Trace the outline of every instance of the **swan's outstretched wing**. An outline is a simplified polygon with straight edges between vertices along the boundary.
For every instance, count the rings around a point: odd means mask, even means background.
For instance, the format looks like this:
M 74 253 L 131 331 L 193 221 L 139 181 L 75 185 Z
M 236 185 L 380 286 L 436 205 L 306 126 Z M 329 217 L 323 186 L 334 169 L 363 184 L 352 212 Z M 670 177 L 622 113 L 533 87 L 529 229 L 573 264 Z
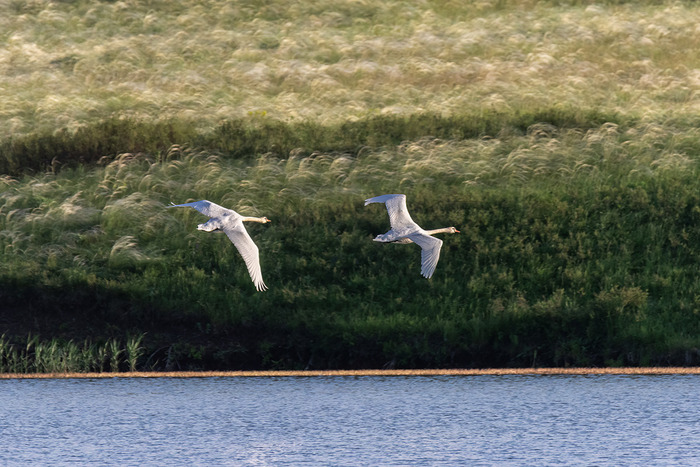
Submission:
M 365 206 L 371 203 L 385 203 L 389 216 L 391 226 L 393 230 L 398 232 L 406 230 L 408 228 L 418 228 L 417 224 L 412 219 L 407 209 L 406 202 L 406 196 L 402 194 L 388 194 L 386 195 L 376 196 L 365 201 Z
M 211 218 L 216 218 L 221 217 L 225 214 L 238 214 L 234 211 L 223 207 L 207 200 L 201 200 L 199 201 L 182 204 L 173 204 L 167 207 L 191 207 L 197 210 L 201 213 Z
M 265 291 L 267 287 L 264 282 L 262 276 L 259 258 L 259 250 L 248 233 L 243 225 L 243 222 L 239 221 L 231 224 L 225 225 L 222 230 L 224 231 L 241 255 L 247 267 L 250 276 L 258 291 Z
M 421 274 L 428 279 L 432 277 L 439 259 L 440 252 L 443 242 L 439 239 L 421 232 L 417 232 L 408 236 L 412 240 L 421 247 Z

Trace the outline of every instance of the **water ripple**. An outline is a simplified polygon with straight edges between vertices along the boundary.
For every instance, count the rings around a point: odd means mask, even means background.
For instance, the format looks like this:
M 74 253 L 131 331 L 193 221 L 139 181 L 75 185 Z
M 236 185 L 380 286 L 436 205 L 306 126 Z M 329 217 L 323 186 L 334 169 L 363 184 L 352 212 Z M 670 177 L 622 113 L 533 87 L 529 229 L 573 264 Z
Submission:
M 630 376 L 506 376 L 246 378 L 51 380 L 0 380 L 0 434 L 4 447 L 0 454 L 1 465 L 371 465 L 687 465 L 700 463 L 700 409 L 697 403 L 698 375 Z

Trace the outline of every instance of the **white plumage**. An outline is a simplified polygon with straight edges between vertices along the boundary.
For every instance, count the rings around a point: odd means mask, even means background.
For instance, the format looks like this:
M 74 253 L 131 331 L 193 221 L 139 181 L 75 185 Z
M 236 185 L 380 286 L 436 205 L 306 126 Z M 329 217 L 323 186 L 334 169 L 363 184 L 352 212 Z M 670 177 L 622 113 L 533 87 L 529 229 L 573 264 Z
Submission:
M 207 200 L 201 200 L 196 202 L 167 206 L 171 207 L 191 207 L 211 218 L 208 222 L 198 225 L 198 230 L 207 231 L 221 230 L 226 234 L 241 255 L 247 267 L 250 276 L 257 290 L 263 291 L 268 288 L 263 281 L 259 259 L 259 250 L 242 224 L 246 221 L 264 223 L 271 222 L 267 217 L 251 217 L 241 216 L 236 212 L 218 205 Z
M 371 203 L 384 203 L 388 212 L 391 228 L 387 233 L 378 235 L 373 241 L 396 243 L 415 243 L 421 247 L 421 274 L 428 279 L 433 275 L 439 259 L 440 251 L 443 241 L 430 235 L 438 233 L 460 233 L 455 227 L 450 227 L 426 231 L 413 221 L 406 207 L 406 196 L 402 194 L 386 194 L 365 200 L 365 206 Z

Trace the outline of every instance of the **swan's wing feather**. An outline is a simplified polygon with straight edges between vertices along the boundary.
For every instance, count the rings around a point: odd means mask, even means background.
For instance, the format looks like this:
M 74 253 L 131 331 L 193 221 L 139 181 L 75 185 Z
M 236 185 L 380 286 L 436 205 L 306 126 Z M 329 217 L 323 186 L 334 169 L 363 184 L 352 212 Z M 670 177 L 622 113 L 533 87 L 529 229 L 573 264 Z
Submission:
M 259 258 L 259 250 L 248 233 L 241 221 L 224 226 L 223 230 L 241 255 L 247 267 L 250 276 L 258 291 L 263 291 L 268 289 L 263 280 Z
M 436 268 L 439 258 L 441 247 L 443 243 L 442 240 L 420 232 L 418 232 L 407 236 L 421 247 L 421 273 L 424 277 L 429 278 L 432 276 Z
M 195 209 L 201 213 L 211 218 L 221 217 L 226 214 L 238 214 L 235 211 L 228 209 L 207 200 L 202 200 L 194 202 L 167 206 L 170 207 L 191 207 Z
M 403 231 L 409 228 L 418 228 L 417 224 L 412 219 L 407 209 L 406 202 L 406 196 L 402 194 L 388 194 L 371 198 L 366 200 L 365 205 L 372 203 L 384 203 L 387 209 L 392 229 L 396 231 Z

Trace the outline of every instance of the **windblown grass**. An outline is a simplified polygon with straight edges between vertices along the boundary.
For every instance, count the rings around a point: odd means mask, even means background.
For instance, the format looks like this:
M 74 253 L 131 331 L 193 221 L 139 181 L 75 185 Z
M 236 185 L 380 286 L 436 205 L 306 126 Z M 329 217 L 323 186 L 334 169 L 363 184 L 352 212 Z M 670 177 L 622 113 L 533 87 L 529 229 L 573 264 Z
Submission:
M 48 336 L 49 342 L 111 342 L 109 368 L 132 369 L 114 335 L 146 335 L 141 344 L 155 369 L 302 368 L 695 365 L 700 358 L 698 253 L 700 230 L 698 159 L 698 6 L 691 2 L 481 2 L 332 2 L 60 2 L 0 2 L 0 117 L 7 123 L 0 131 L 0 278 L 8 345 L 23 345 L 29 335 Z M 446 238 L 436 275 L 428 282 L 418 275 L 418 251 L 410 246 L 378 245 L 370 239 L 389 228 L 385 211 L 361 205 L 365 197 L 392 192 L 406 192 L 413 218 L 426 228 L 454 225 L 464 233 Z M 260 249 L 268 293 L 255 293 L 238 254 L 225 237 L 195 231 L 203 216 L 192 210 L 165 210 L 166 204 L 206 198 L 248 215 L 267 215 L 273 224 L 248 228 Z
M 419 113 L 480 115 L 485 111 L 497 113 L 555 107 L 594 109 L 657 121 L 697 115 L 700 60 L 696 4 L 692 2 L 557 2 L 512 1 L 469 3 L 435 1 L 420 3 L 392 0 L 377 3 L 349 0 L 329 2 L 208 1 L 92 2 L 80 0 L 64 2 L 6 0 L 0 3 L 0 71 L 0 116 L 6 124 L 0 130 L 0 140 L 31 134 L 47 135 L 59 130 L 73 131 L 116 116 L 152 122 L 182 121 L 205 133 L 222 121 L 263 116 L 281 121 L 306 121 L 338 123 L 369 116 Z
M 43 309 L 32 295 L 38 293 L 48 301 L 65 299 L 86 304 L 105 322 L 147 333 L 144 343 L 162 368 L 380 367 L 606 365 L 692 364 L 698 360 L 697 244 L 699 239 L 697 132 L 643 124 L 627 128 L 606 124 L 586 131 L 533 124 L 524 135 L 502 135 L 497 138 L 454 140 L 426 138 L 353 154 L 293 151 L 284 158 L 265 153 L 254 159 L 232 159 L 203 150 L 174 146 L 161 157 L 124 153 L 96 169 L 67 169 L 54 174 L 5 178 L 0 203 L 2 274 L 8 302 Z M 436 276 L 430 282 L 419 277 L 419 251 L 409 246 L 377 245 L 370 239 L 389 228 L 385 210 L 362 207 L 364 198 L 385 192 L 406 192 L 414 219 L 427 228 L 454 224 L 464 233 L 446 238 Z M 164 209 L 170 201 L 180 202 L 207 198 L 249 215 L 266 215 L 274 221 L 269 228 L 250 226 L 250 233 L 260 247 L 263 272 L 271 290 L 255 294 L 240 257 L 225 237 L 195 231 L 202 217 L 196 211 Z M 196 341 L 180 340 L 158 328 L 190 328 Z

